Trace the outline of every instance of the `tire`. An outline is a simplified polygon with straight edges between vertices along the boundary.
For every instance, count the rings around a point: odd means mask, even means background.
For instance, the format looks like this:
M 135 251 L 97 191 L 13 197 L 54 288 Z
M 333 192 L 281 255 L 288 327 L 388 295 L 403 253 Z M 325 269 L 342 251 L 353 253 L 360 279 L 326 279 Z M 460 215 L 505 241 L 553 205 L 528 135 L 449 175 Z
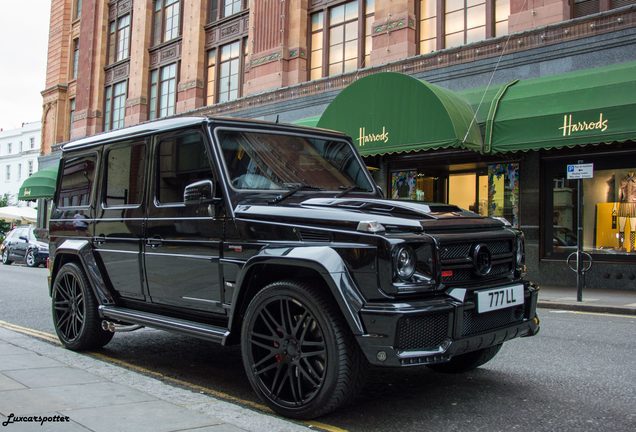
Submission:
M 25 257 L 25 264 L 29 267 L 37 267 L 38 265 L 35 255 L 34 251 L 32 249 L 28 251 Z
M 2 262 L 4 265 L 8 265 L 12 264 L 12 262 L 9 258 L 9 252 L 8 247 L 6 247 L 3 252 L 2 255 Z
M 491 360 L 498 353 L 501 348 L 502 344 L 501 344 L 453 357 L 449 362 L 428 365 L 429 368 L 438 372 L 447 373 L 463 373 L 475 369 Z
M 52 314 L 55 330 L 61 342 L 66 348 L 76 351 L 89 350 L 103 347 L 112 339 L 113 333 L 101 329 L 101 320 L 98 314 L 97 303 L 88 281 L 82 269 L 76 263 L 66 263 L 59 271 L 54 282 L 52 292 Z
M 284 416 L 299 419 L 311 419 L 327 413 L 352 400 L 363 385 L 366 371 L 366 361 L 334 301 L 315 285 L 293 281 L 281 281 L 270 284 L 256 294 L 247 308 L 242 326 L 241 337 L 242 356 L 246 373 L 252 387 L 262 400 L 276 412 Z

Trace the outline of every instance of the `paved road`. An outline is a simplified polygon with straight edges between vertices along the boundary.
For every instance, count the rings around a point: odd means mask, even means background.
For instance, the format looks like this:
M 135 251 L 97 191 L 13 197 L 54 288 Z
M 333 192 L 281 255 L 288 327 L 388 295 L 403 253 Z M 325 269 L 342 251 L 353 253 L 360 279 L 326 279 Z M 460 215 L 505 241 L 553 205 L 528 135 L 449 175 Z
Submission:
M 476 371 L 462 375 L 446 375 L 434 373 L 425 368 L 402 370 L 373 369 L 362 395 L 350 406 L 319 420 L 324 423 L 355 431 L 369 432 L 391 430 L 507 431 L 514 430 L 553 431 L 636 431 L 636 371 L 634 359 L 636 355 L 636 318 L 541 310 L 542 330 L 537 337 L 508 342 L 492 362 Z M 249 401 L 256 400 L 243 373 L 239 350 L 155 330 L 142 330 L 137 332 L 117 335 L 102 352 L 108 356 Z M 46 284 L 46 270 L 0 265 L 0 320 L 52 333 Z

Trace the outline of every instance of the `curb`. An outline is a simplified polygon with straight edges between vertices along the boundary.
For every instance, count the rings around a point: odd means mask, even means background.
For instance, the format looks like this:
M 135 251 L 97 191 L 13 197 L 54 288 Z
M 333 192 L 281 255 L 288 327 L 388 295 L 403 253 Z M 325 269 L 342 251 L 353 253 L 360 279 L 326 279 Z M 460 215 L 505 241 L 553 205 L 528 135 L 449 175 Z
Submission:
M 634 315 L 636 318 L 636 308 L 623 306 L 599 305 L 572 303 L 565 303 L 559 302 L 542 300 L 544 301 L 538 301 L 537 308 L 556 309 L 575 311 L 590 312 L 627 315 Z

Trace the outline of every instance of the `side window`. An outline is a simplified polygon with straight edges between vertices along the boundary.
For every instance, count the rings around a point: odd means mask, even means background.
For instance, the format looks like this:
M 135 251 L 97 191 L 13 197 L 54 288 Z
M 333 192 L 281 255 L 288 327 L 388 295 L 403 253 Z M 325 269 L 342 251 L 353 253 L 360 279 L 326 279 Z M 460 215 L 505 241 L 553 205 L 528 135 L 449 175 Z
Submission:
M 88 206 L 90 203 L 90 198 L 95 178 L 96 154 L 74 157 L 63 160 L 62 177 L 57 205 L 59 207 L 67 207 Z
M 106 161 L 106 191 L 104 199 L 104 203 L 105 207 L 126 206 L 133 206 L 140 205 L 142 201 L 146 148 L 145 143 L 135 143 L 114 147 L 107 151 L 105 159 Z
M 161 204 L 175 204 L 183 202 L 183 193 L 186 186 L 200 180 L 212 180 L 213 176 L 204 139 L 201 133 L 193 131 L 179 135 L 161 139 L 157 153 L 157 174 L 156 197 L 157 202 Z

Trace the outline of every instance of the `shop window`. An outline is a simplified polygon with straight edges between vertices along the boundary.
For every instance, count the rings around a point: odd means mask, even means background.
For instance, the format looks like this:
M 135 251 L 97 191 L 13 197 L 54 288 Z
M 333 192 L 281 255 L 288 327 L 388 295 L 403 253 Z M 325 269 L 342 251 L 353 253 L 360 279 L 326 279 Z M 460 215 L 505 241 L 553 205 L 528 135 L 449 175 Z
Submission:
M 594 163 L 593 177 L 579 181 L 582 188 L 582 246 L 585 251 L 610 260 L 614 257 L 623 259 L 631 254 L 636 254 L 636 164 L 628 162 L 635 156 L 626 157 L 602 157 L 584 161 Z M 567 180 L 566 165 L 578 162 L 569 160 L 560 162 L 552 161 L 547 164 L 547 173 L 543 183 L 549 198 L 545 215 L 544 256 L 549 257 L 564 258 L 570 253 L 576 250 L 577 243 L 578 215 L 578 194 L 579 180 Z
M 508 18 L 510 14 L 510 0 L 448 0 L 442 3 L 435 0 L 419 0 L 419 51 L 423 54 L 445 48 L 449 48 L 480 41 L 489 38 L 508 34 Z
M 124 81 L 111 86 L 106 87 L 105 92 L 104 123 L 104 131 L 107 131 L 122 128 L 124 125 L 125 107 L 127 88 L 127 82 Z
M 314 80 L 324 76 L 329 76 L 351 72 L 368 65 L 372 46 L 371 31 L 375 10 L 375 0 L 355 0 L 345 2 L 331 7 L 316 11 L 310 15 L 310 32 L 309 36 L 310 52 L 310 79 Z
M 499 163 L 486 166 L 477 170 L 458 172 L 447 172 L 454 167 L 438 168 L 436 176 L 415 170 L 405 170 L 393 171 L 391 175 L 390 194 L 393 199 L 402 199 L 429 202 L 444 202 L 455 205 L 463 209 L 472 211 L 483 216 L 490 216 L 503 217 L 514 226 L 519 226 L 519 163 Z
M 153 45 L 155 45 L 172 40 L 180 35 L 180 9 L 181 5 L 179 0 L 155 0 L 154 5 L 153 30 Z

